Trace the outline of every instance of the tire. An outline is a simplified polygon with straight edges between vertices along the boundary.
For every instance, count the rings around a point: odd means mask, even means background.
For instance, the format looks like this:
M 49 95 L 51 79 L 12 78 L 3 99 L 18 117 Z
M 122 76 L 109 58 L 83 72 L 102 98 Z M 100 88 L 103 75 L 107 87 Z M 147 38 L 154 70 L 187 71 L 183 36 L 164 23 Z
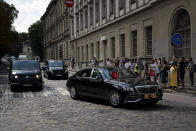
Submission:
M 116 107 L 120 107 L 122 104 L 122 99 L 123 101 L 122 97 L 118 91 L 111 91 L 111 93 L 109 95 L 109 101 L 111 105 L 111 106 Z
M 69 89 L 70 91 L 70 97 L 75 100 L 79 98 L 79 96 L 75 87 L 73 86 Z

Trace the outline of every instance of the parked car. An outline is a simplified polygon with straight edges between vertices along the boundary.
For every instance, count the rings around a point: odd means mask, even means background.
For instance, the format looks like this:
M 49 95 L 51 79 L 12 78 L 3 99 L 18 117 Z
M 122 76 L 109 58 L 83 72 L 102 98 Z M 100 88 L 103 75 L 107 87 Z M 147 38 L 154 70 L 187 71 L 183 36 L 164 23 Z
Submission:
M 63 78 L 67 78 L 67 76 L 65 72 L 66 70 L 64 65 L 62 61 L 60 60 L 48 60 L 44 62 L 43 73 L 45 78 L 46 77 L 48 79 L 56 78 L 60 77 Z
M 23 87 L 28 87 L 30 86 L 42 88 L 44 83 L 42 77 L 40 66 L 37 60 L 16 60 L 12 62 L 11 62 L 9 70 L 9 85 L 12 91 L 13 90 L 19 89 Z
M 78 99 L 80 95 L 81 96 L 85 96 L 99 98 L 104 99 L 109 101 L 112 106 L 117 107 L 125 103 L 141 103 L 139 102 L 150 104 L 155 104 L 160 100 L 162 99 L 162 90 L 160 85 L 156 83 L 152 82 L 148 80 L 144 80 L 139 78 L 132 72 L 128 70 L 121 68 L 122 69 L 114 68 L 87 68 L 79 71 L 74 75 L 67 80 L 67 84 L 66 85 L 72 99 Z
M 7 56 L 5 56 L 1 58 L 1 62 L 4 64 L 9 64 L 9 60 L 8 62 L 9 57 Z
M 11 62 L 15 60 L 15 56 L 10 56 L 8 59 L 9 62 Z

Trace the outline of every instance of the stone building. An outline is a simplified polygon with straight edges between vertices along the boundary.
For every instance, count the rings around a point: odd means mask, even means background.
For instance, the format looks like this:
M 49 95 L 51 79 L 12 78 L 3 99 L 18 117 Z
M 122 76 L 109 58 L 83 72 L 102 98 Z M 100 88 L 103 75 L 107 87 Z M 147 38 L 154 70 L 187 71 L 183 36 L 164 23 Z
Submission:
M 69 11 L 66 7 L 64 3 L 64 0 L 51 0 L 51 1 L 48 6 L 45 13 L 44 14 L 41 18 L 41 19 L 43 23 L 43 33 L 44 39 L 43 37 L 44 49 L 44 59 L 65 59 L 70 58 L 70 46 L 68 42 L 70 38 L 69 24 L 71 24 L 68 22 L 70 18 Z
M 71 55 L 75 58 L 76 62 L 84 64 L 89 62 L 95 56 L 99 61 L 102 66 L 107 58 L 113 59 L 117 57 L 127 57 L 131 59 L 135 59 L 138 57 L 142 57 L 147 59 L 163 57 L 168 58 L 174 56 L 181 57 L 183 56 L 187 58 L 191 55 L 196 63 L 196 23 L 196 4 L 196 0 L 76 0 L 73 8 L 71 12 L 74 16 L 70 25 L 71 33 L 71 38 L 70 42 L 71 46 Z M 178 45 L 173 44 L 172 36 L 179 33 L 182 37 L 182 44 Z

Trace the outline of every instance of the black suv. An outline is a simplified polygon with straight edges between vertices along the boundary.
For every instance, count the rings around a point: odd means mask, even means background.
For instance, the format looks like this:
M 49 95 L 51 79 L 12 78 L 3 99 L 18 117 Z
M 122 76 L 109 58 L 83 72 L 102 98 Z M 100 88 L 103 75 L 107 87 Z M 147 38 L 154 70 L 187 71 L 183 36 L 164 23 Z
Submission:
M 35 87 L 36 86 L 40 88 L 40 90 L 43 86 L 43 82 L 44 84 L 42 77 L 40 66 L 38 61 L 36 60 L 16 60 L 12 62 L 11 62 L 9 70 L 9 83 L 11 90 L 15 90 L 16 89 L 20 86 L 21 87 L 27 87 L 31 86 Z
M 65 68 L 64 63 L 60 60 L 48 60 L 44 62 L 43 73 L 45 78 L 46 76 L 48 80 L 49 79 L 60 77 L 63 78 L 65 78 L 66 80 L 67 76 L 65 72 Z

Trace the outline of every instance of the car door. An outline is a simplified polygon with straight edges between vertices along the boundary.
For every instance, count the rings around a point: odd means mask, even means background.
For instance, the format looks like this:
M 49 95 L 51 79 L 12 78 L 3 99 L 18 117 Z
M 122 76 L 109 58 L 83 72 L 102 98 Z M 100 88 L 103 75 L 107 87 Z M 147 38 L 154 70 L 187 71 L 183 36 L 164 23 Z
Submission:
M 104 98 L 105 94 L 104 85 L 104 79 L 102 75 L 98 69 L 94 69 L 92 73 L 92 75 L 89 83 L 90 83 L 89 89 L 90 88 L 91 88 L 92 94 L 96 96 L 96 97 L 103 98 Z
M 93 69 L 84 69 L 84 70 L 80 72 L 78 76 L 75 77 L 77 77 L 77 81 L 78 83 L 76 88 L 78 88 L 78 92 L 82 95 L 89 95 L 87 96 L 91 95 L 91 91 L 89 87 L 90 83 L 90 78 L 91 70 Z

